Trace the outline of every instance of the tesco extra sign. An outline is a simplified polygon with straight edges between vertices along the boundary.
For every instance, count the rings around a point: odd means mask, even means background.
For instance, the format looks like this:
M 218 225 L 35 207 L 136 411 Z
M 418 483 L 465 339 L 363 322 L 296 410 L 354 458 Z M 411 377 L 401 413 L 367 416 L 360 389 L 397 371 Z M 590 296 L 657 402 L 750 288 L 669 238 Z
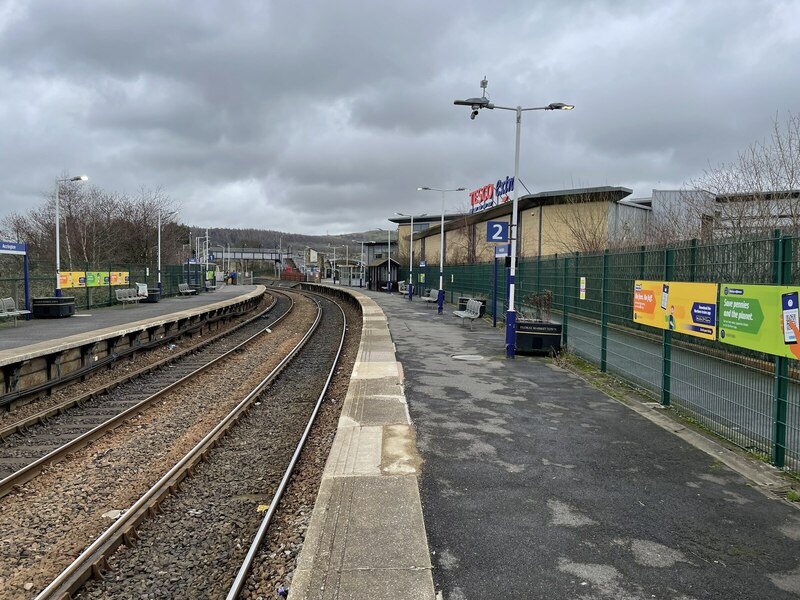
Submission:
M 506 176 L 505 180 L 499 180 L 494 184 L 489 184 L 470 192 L 470 213 L 478 212 L 509 201 L 508 195 L 514 188 L 514 178 Z

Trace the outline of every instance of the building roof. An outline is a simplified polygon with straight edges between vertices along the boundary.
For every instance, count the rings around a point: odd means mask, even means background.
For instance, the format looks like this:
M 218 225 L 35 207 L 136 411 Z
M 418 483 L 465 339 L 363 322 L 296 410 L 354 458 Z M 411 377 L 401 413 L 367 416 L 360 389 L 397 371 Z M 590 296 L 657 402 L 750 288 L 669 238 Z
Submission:
M 432 224 L 439 224 L 442 218 L 441 213 L 435 215 L 415 216 L 414 217 L 415 224 L 429 223 Z M 396 216 L 398 217 L 392 217 L 388 219 L 391 222 L 400 225 L 410 225 L 411 217 Z M 461 215 L 457 213 L 446 214 L 443 216 L 446 222 L 460 217 Z
M 598 202 L 604 200 L 610 203 L 618 203 L 624 198 L 632 194 L 632 190 L 624 187 L 610 186 L 600 186 L 598 187 L 569 189 L 565 190 L 548 191 L 525 195 L 518 198 L 518 209 L 520 213 L 533 207 L 568 203 L 579 197 L 581 202 Z M 509 201 L 474 213 L 467 213 L 457 216 L 457 219 L 445 224 L 446 231 L 481 222 L 511 214 L 513 202 Z M 415 233 L 415 238 L 428 237 L 439 233 L 439 227 L 430 227 L 426 230 Z
M 381 259 L 377 259 L 366 266 L 370 267 L 368 268 L 379 267 L 381 266 L 389 260 L 399 266 L 399 262 L 394 259 L 390 259 L 385 258 Z

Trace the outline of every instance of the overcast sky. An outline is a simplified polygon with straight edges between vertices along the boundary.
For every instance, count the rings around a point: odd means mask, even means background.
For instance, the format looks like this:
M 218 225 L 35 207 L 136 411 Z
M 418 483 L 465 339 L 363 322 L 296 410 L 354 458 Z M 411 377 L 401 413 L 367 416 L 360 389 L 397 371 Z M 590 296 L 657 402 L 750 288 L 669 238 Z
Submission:
M 394 211 L 439 214 L 441 195 L 416 191 L 417 186 L 476 188 L 514 173 L 514 114 L 485 110 L 472 122 L 467 107 L 453 107 L 453 99 L 480 96 L 479 80 L 488 76 L 490 98 L 498 105 L 540 106 L 558 100 L 576 105 L 575 111 L 529 112 L 523 116 L 520 176 L 532 192 L 586 186 L 611 185 L 633 188 L 634 196 L 649 196 L 652 189 L 675 189 L 711 165 L 734 159 L 737 151 L 768 135 L 773 118 L 800 109 L 800 0 L 753 0 L 497 2 L 439 1 L 154 1 L 0 0 L 0 217 L 42 201 L 58 174 L 85 174 L 105 190 L 133 193 L 141 186 L 162 189 L 181 206 L 179 220 L 197 226 L 255 227 L 310 234 L 351 232 L 386 226 Z M 467 206 L 467 194 L 449 194 L 447 212 Z

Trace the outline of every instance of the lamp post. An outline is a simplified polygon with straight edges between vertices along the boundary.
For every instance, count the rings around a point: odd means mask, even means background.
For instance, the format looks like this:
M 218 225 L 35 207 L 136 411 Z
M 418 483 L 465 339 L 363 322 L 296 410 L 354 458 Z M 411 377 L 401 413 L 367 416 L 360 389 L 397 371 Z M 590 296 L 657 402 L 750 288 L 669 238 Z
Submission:
M 88 180 L 88 176 L 83 175 L 74 177 L 57 179 L 56 182 L 55 209 L 55 247 L 56 255 L 55 259 L 56 265 L 56 278 L 55 297 L 61 297 L 62 293 L 60 281 L 60 203 L 59 196 L 60 184 L 64 182 L 84 181 Z
M 437 314 L 443 314 L 443 308 L 444 298 L 443 281 L 444 247 L 444 221 L 445 209 L 444 205 L 445 197 L 445 193 L 450 192 L 457 192 L 466 191 L 466 188 L 462 187 L 449 189 L 426 187 L 417 187 L 417 191 L 436 191 L 441 192 L 442 203 L 441 208 L 440 239 L 440 255 L 439 278 L 439 287 L 437 301 Z
M 333 253 L 332 274 L 333 283 L 335 286 L 336 282 L 336 249 L 339 247 L 343 247 L 341 246 L 328 246 L 333 249 Z
M 360 276 L 359 287 L 362 288 L 364 279 L 364 240 L 351 240 L 352 243 L 360 243 L 361 245 L 360 261 L 361 263 Z
M 511 241 L 509 280 L 509 303 L 506 315 L 506 358 L 515 358 L 515 339 L 516 313 L 514 304 L 518 213 L 518 188 L 517 184 L 519 173 L 520 141 L 522 113 L 527 111 L 544 110 L 572 110 L 575 106 L 558 102 L 545 106 L 524 108 L 520 106 L 512 107 L 497 106 L 490 102 L 485 96 L 485 90 L 488 83 L 486 79 L 480 81 L 484 92 L 482 97 L 454 101 L 454 105 L 470 106 L 472 110 L 471 119 L 475 119 L 482 108 L 515 111 L 516 117 L 515 162 L 512 213 L 512 221 L 510 233 Z
M 414 221 L 414 214 L 408 215 L 397 212 L 395 214 L 402 217 L 410 217 L 410 231 L 409 254 L 409 271 L 408 294 L 409 301 L 413 301 L 413 243 Z M 418 217 L 423 217 L 428 216 L 426 212 Z M 398 253 L 399 251 L 399 235 L 398 237 Z
M 158 215 L 158 242 L 157 265 L 157 287 L 160 293 L 162 288 L 161 267 L 161 241 L 162 219 L 162 212 L 159 208 Z M 173 211 L 165 215 L 169 218 L 177 214 Z

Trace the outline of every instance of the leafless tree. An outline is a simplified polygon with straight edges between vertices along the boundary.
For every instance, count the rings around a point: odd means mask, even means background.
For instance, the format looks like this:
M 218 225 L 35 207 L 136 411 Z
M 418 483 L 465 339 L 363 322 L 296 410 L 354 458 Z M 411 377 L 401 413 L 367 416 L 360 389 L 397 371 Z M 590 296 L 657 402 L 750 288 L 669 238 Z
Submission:
M 717 166 L 709 166 L 699 178 L 690 181 L 687 187 L 691 190 L 706 190 L 717 199 L 710 208 L 707 202 L 687 202 L 687 207 L 692 213 L 695 223 L 699 224 L 703 237 L 728 237 L 739 238 L 778 228 L 797 229 L 800 225 L 800 115 L 789 112 L 783 123 L 777 114 L 773 120 L 772 131 L 766 139 L 751 144 L 737 156 L 735 161 Z
M 544 241 L 564 252 L 575 252 L 588 253 L 602 250 L 608 246 L 608 199 L 604 197 L 599 197 L 595 194 L 574 194 L 565 198 L 563 203 L 552 207 L 559 212 L 550 222 L 548 228 L 546 219 L 542 235 Z
M 470 220 L 471 213 L 463 210 L 458 212 L 458 216 L 448 222 L 450 229 L 445 231 L 445 253 L 448 264 L 470 264 L 475 262 L 476 258 L 476 247 L 477 239 L 476 226 Z

